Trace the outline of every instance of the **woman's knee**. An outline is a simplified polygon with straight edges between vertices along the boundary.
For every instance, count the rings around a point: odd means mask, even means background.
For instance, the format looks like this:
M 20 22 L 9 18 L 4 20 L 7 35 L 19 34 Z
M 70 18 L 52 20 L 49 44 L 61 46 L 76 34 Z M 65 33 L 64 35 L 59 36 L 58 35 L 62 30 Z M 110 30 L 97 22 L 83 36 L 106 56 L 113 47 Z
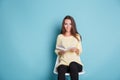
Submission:
M 60 65 L 60 67 L 59 65 L 57 69 L 58 73 L 66 73 L 67 69 L 68 68 L 64 65 Z
M 70 71 L 78 71 L 76 62 L 71 62 L 69 66 Z

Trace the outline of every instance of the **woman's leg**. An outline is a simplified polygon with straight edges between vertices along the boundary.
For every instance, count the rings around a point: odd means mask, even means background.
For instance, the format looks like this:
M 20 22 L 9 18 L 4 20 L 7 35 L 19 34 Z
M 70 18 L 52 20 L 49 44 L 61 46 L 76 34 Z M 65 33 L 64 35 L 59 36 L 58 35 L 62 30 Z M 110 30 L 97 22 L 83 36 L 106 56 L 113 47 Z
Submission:
M 66 74 L 68 70 L 68 66 L 62 65 L 60 65 L 60 67 L 59 65 L 57 69 L 58 73 L 58 80 L 65 80 L 65 72 Z
M 78 68 L 78 72 L 81 72 L 83 70 L 83 66 L 82 65 L 77 63 Z
M 82 66 L 75 62 L 71 62 L 69 66 L 69 69 L 71 80 L 78 80 L 79 79 L 78 74 L 78 72 L 82 71 Z

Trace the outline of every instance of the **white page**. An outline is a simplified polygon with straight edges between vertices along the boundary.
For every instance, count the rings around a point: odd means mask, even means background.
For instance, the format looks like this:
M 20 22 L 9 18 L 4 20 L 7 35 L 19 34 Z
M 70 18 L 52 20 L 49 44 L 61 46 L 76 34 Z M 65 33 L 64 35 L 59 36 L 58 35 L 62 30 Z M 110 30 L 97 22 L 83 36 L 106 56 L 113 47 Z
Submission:
M 74 47 L 65 48 L 62 46 L 57 46 L 56 49 L 66 51 L 70 50 L 72 48 L 76 48 Z

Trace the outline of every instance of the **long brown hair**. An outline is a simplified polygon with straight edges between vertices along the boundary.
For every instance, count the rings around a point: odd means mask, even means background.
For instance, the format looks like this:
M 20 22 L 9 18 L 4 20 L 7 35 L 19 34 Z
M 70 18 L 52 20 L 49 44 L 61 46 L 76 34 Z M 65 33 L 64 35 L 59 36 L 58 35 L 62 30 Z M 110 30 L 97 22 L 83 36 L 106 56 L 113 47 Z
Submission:
M 79 34 L 80 35 L 80 37 L 81 39 L 81 35 L 79 33 L 78 32 L 76 28 L 76 24 L 74 18 L 71 16 L 68 15 L 64 17 L 66 18 L 63 19 L 62 25 L 61 34 L 65 34 L 66 31 L 64 26 L 65 20 L 66 19 L 72 20 L 71 21 L 71 26 L 72 24 L 71 31 L 71 35 L 73 36 L 79 41 L 78 37 L 76 36 Z

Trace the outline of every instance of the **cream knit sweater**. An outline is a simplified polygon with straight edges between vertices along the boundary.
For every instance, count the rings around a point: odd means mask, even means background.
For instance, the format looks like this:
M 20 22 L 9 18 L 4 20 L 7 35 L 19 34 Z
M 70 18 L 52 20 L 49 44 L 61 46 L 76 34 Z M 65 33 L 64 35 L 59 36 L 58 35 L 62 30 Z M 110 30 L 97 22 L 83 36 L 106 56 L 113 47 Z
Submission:
M 77 36 L 79 40 L 79 41 L 74 37 L 73 36 L 69 36 L 67 37 L 62 34 L 59 34 L 57 38 L 56 47 L 59 46 L 63 46 L 64 48 L 77 47 L 75 48 L 79 49 L 79 54 L 77 54 L 74 52 L 66 51 L 64 54 L 60 55 L 57 53 L 61 50 L 55 49 L 55 52 L 59 58 L 59 62 L 57 66 L 61 65 L 64 64 L 62 65 L 67 65 L 67 66 L 72 62 L 76 62 L 82 65 L 83 65 L 80 58 L 80 54 L 82 53 L 82 46 L 80 37 L 78 34 Z

